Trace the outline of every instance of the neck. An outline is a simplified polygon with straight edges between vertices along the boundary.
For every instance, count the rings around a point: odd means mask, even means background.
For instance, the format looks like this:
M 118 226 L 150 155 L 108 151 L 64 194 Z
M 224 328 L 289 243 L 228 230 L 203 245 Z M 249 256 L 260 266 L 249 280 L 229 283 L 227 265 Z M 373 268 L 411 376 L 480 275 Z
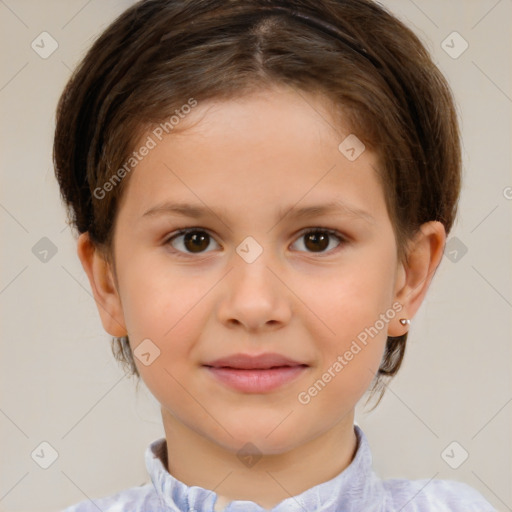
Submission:
M 308 489 L 333 478 L 350 465 L 357 449 L 357 440 L 353 425 L 354 414 L 353 410 L 339 421 L 333 428 L 318 435 L 312 435 L 308 441 L 285 452 L 275 453 L 259 453 L 252 459 L 248 459 L 248 464 L 242 464 L 237 451 L 225 447 L 191 429 L 162 408 L 162 414 L 168 450 L 167 471 L 177 479 L 189 486 L 197 486 L 214 491 L 226 501 L 239 500 L 252 501 L 265 508 L 271 508 L 285 499 L 300 494 Z

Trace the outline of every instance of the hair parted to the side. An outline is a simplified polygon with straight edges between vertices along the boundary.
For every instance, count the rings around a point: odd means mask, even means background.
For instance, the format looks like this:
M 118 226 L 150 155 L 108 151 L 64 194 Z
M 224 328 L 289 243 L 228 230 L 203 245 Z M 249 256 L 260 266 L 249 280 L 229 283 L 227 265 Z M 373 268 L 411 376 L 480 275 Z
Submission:
M 382 6 L 370 0 L 142 0 L 123 12 L 97 39 L 73 73 L 58 103 L 53 155 L 56 175 L 71 223 L 78 233 L 89 232 L 92 241 L 116 267 L 112 257 L 112 242 L 119 202 L 129 175 L 104 194 L 95 194 L 127 160 L 142 133 L 165 120 L 193 97 L 198 103 L 208 100 L 228 100 L 283 84 L 305 93 L 319 93 L 333 103 L 333 116 L 379 156 L 379 173 L 396 239 L 398 258 L 405 262 L 407 245 L 422 223 L 434 220 L 442 222 L 448 234 L 455 219 L 461 179 L 460 137 L 456 110 L 450 87 L 415 34 Z M 384 394 L 386 381 L 393 377 L 401 367 L 407 339 L 407 335 L 388 338 L 385 352 L 368 400 L 379 391 L 377 406 Z M 127 337 L 113 339 L 112 353 L 131 375 L 139 377 Z M 344 37 L 336 38 L 329 32 L 276 9 L 272 14 L 261 10 L 277 6 L 295 10 L 339 31 Z

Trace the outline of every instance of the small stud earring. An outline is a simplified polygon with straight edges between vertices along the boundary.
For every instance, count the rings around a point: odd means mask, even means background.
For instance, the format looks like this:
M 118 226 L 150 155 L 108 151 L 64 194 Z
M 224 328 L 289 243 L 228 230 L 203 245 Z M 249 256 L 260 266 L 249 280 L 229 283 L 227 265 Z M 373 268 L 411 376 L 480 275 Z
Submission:
M 408 319 L 403 318 L 399 320 L 400 322 L 403 326 L 410 325 L 410 320 Z

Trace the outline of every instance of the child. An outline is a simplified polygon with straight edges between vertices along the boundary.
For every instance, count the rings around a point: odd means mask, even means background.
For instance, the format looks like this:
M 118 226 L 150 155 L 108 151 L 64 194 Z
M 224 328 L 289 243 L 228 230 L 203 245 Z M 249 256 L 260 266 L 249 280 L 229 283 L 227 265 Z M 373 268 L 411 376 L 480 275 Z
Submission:
M 65 512 L 110 511 L 280 512 L 431 511 L 492 512 L 491 504 L 467 484 L 445 480 L 382 480 L 373 472 L 368 440 L 354 421 L 354 407 L 368 388 L 382 397 L 384 380 L 393 377 L 401 366 L 410 322 L 424 299 L 454 220 L 460 188 L 460 146 L 457 118 L 449 86 L 416 36 L 381 6 L 369 0 L 300 0 L 284 2 L 260 0 L 146 0 L 133 5 L 107 28 L 82 61 L 64 91 L 58 107 L 54 149 L 56 175 L 78 236 L 78 255 L 87 274 L 105 330 L 115 338 L 114 355 L 144 382 L 160 403 L 165 437 L 150 444 L 144 456 L 152 484 L 127 489 L 104 499 L 82 501 Z

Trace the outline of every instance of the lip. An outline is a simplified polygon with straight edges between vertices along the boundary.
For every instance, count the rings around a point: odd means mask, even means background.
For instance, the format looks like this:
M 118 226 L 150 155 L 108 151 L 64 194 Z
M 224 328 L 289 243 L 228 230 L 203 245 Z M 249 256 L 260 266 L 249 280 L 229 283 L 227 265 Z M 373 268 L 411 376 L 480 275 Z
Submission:
M 255 354 L 238 353 L 209 362 L 204 364 L 205 366 L 217 368 L 225 367 L 233 369 L 248 370 L 257 370 L 270 369 L 273 367 L 285 367 L 308 366 L 306 363 L 300 362 L 276 353 L 269 353 Z
M 204 366 L 212 376 L 225 385 L 240 392 L 251 393 L 265 393 L 276 389 L 296 379 L 307 370 L 308 365 L 297 365 L 293 366 L 286 366 L 276 367 L 269 369 L 244 369 L 224 367 L 220 367 Z
M 247 393 L 263 393 L 272 391 L 294 380 L 307 370 L 308 365 L 276 353 L 266 353 L 254 355 L 242 353 L 238 353 L 212 361 L 203 365 L 213 377 L 230 388 Z

